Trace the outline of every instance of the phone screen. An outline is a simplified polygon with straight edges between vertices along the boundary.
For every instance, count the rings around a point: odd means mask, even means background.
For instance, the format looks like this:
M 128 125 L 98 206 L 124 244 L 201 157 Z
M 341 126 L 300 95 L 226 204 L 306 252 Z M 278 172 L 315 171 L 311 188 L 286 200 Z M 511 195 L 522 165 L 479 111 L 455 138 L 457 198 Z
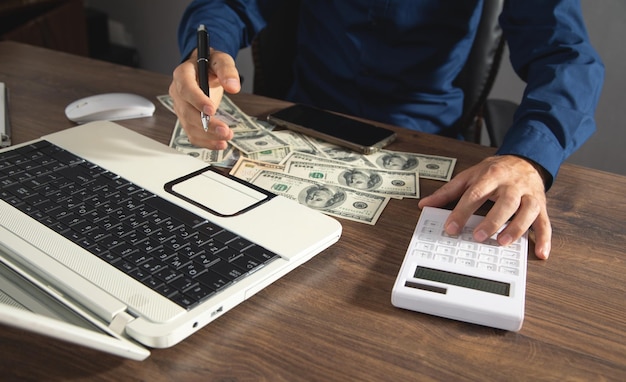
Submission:
M 396 132 L 379 126 L 359 121 L 309 106 L 297 104 L 268 115 L 268 120 L 282 126 L 314 136 L 364 152 L 373 152 L 394 140 Z

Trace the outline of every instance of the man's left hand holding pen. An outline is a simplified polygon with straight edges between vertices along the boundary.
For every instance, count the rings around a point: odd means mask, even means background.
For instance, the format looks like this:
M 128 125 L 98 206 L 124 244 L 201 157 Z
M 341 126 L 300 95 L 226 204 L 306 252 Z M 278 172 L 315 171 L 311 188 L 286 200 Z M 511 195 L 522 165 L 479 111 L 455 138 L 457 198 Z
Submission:
M 190 143 L 196 146 L 216 150 L 224 150 L 227 146 L 227 141 L 231 139 L 233 134 L 227 124 L 217 118 L 213 118 L 225 91 L 232 94 L 240 92 L 241 87 L 238 70 L 236 68 L 234 59 L 228 54 L 208 48 L 206 54 L 208 73 L 208 85 L 203 91 L 198 71 L 199 63 L 199 49 L 194 50 L 189 57 L 174 70 L 172 83 L 169 88 L 169 93 L 174 102 L 174 109 L 183 128 L 188 136 Z M 208 116 L 206 130 L 204 129 L 201 114 Z M 199 30 L 198 36 L 202 35 Z

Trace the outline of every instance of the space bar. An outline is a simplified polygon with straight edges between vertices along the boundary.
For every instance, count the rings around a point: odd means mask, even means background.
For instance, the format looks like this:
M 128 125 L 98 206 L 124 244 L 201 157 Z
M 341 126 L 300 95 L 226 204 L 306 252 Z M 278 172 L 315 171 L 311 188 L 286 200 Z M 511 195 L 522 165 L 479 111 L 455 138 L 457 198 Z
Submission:
M 207 220 L 183 208 L 160 197 L 156 196 L 145 200 L 146 204 L 185 224 L 189 226 L 194 227 L 203 223 L 207 221 Z

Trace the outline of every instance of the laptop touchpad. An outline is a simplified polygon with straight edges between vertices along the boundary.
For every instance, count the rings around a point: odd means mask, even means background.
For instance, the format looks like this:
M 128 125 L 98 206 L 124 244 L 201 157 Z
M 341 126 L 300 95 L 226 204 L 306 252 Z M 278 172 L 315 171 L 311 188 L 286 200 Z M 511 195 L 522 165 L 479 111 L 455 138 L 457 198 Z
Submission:
M 254 186 L 233 177 L 228 177 L 220 174 L 209 167 L 168 183 L 164 186 L 167 191 L 183 199 L 218 216 L 233 216 L 246 211 L 272 198 L 274 195 Z

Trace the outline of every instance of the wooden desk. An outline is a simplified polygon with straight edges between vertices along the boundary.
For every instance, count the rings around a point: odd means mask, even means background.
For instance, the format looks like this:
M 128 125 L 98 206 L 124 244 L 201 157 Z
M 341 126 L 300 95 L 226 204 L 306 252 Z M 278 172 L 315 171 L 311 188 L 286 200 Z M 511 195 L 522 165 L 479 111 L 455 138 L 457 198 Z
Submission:
M 123 381 L 259 380 L 276 381 L 317 380 L 401 381 L 416 380 L 626 380 L 626 226 L 625 177 L 565 164 L 549 195 L 549 210 L 554 229 L 552 257 L 546 262 L 529 257 L 525 323 L 520 333 L 506 332 L 397 309 L 390 304 L 391 289 L 419 214 L 416 200 L 392 200 L 375 227 L 343 220 L 344 234 L 338 243 L 173 348 L 154 350 L 146 362 L 130 361 L 0 326 L 0 374 L 4 380 L 100 380 Z M 0 78 L 11 90 L 11 115 L 14 144 L 74 125 L 64 117 L 64 107 L 75 99 L 96 93 L 127 90 L 153 99 L 158 106 L 154 117 L 119 122 L 123 125 L 167 144 L 176 119 L 154 97 L 167 93 L 170 77 L 14 43 L 0 43 Z M 399 138 L 390 149 L 458 157 L 457 171 L 463 170 L 493 152 L 489 148 L 400 129 Z M 231 98 L 249 114 L 261 117 L 285 104 L 274 100 L 243 94 Z M 422 180 L 422 195 L 430 194 L 442 183 Z

